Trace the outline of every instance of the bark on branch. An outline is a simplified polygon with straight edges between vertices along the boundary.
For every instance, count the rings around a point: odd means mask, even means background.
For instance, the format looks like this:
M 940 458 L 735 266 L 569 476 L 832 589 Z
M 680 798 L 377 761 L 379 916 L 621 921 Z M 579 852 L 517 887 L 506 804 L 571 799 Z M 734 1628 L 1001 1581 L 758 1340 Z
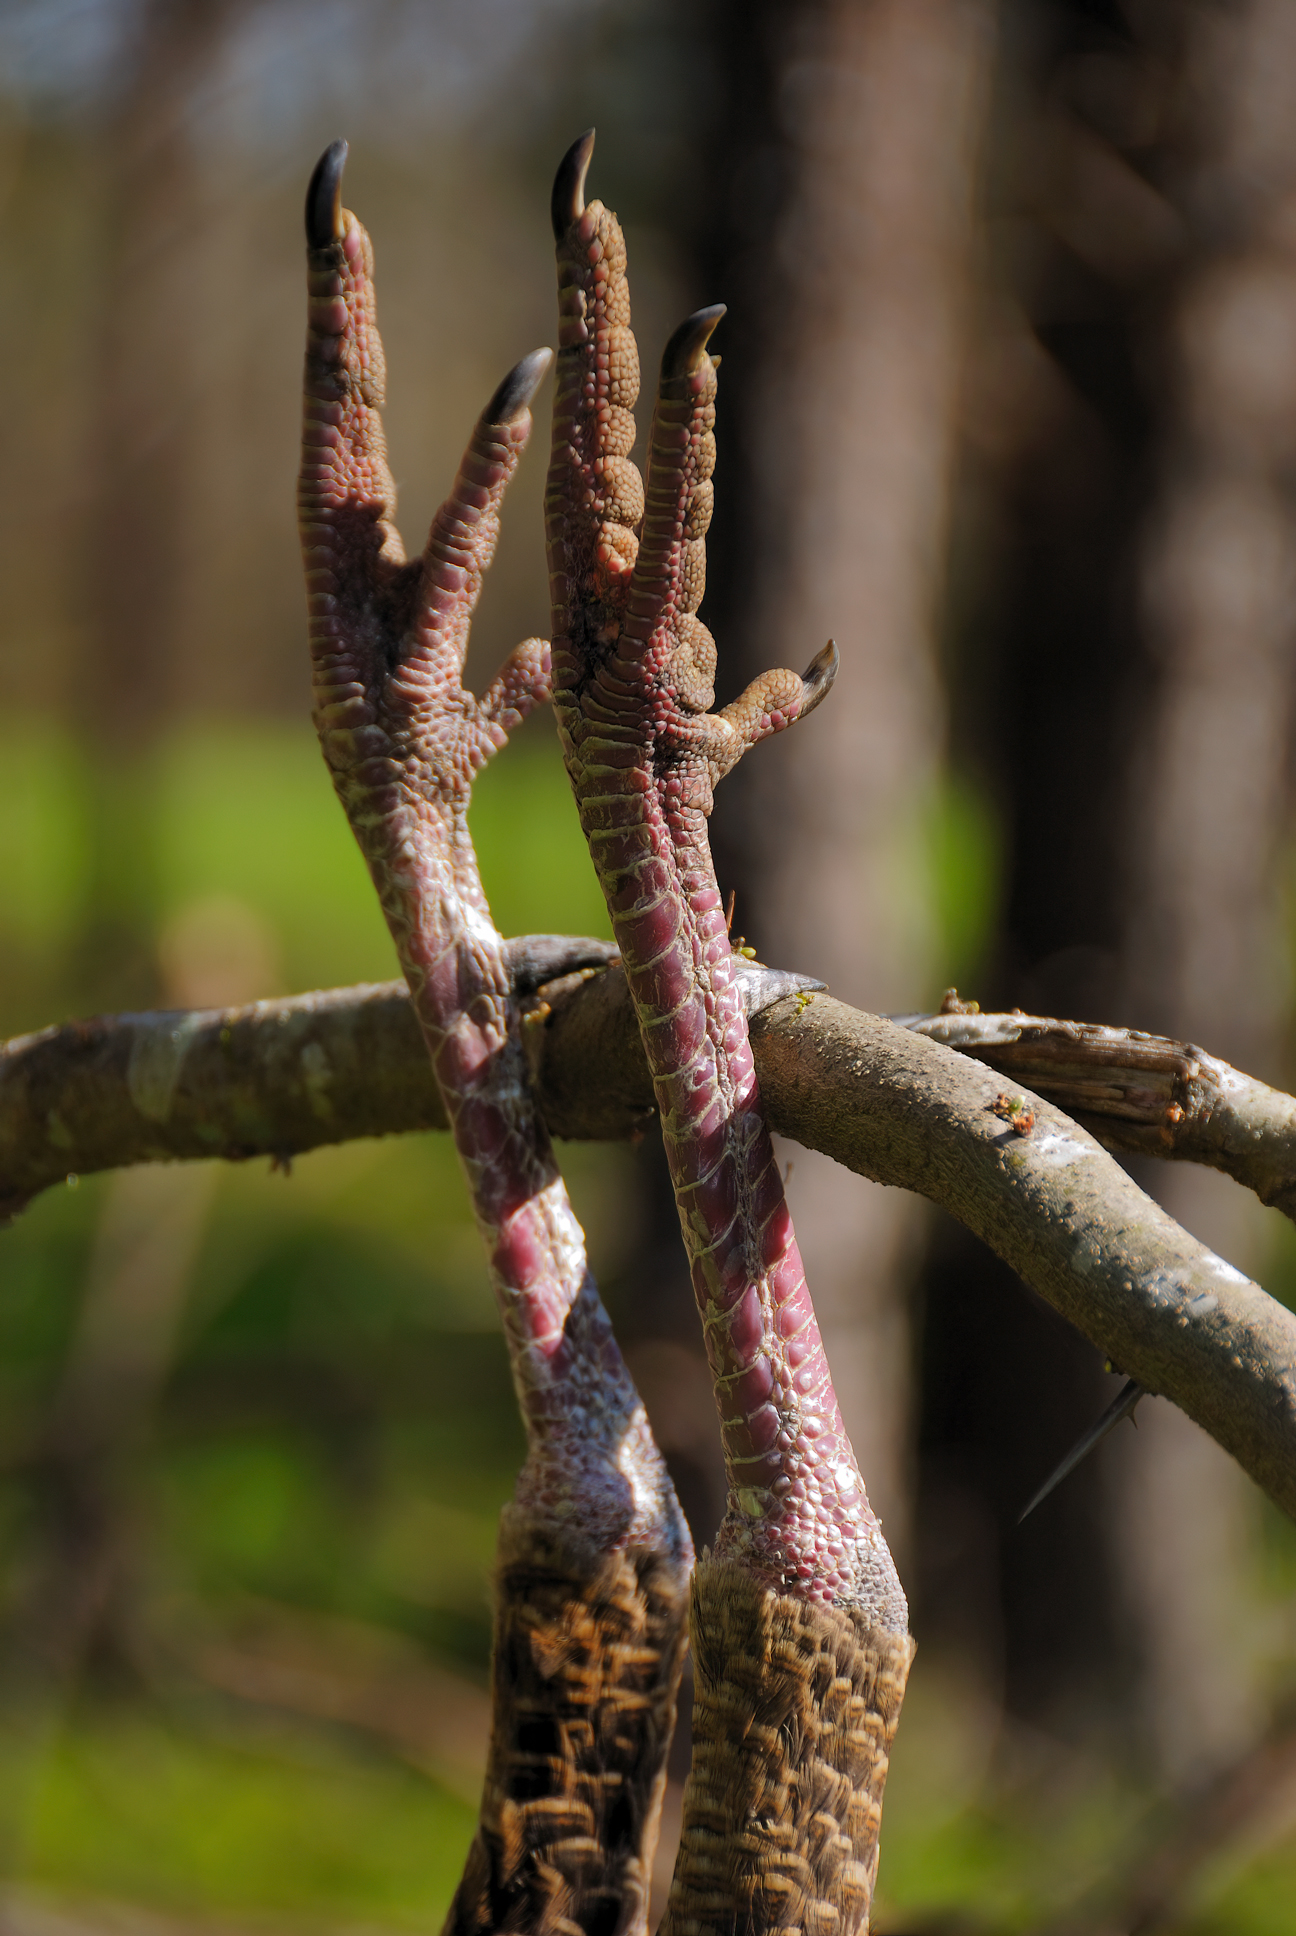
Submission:
M 1031 1016 L 1018 1011 L 990 1015 L 956 1009 L 940 1015 L 894 1018 L 931 1039 L 969 1055 L 1030 1086 L 1090 1130 L 1106 1148 L 1123 1153 L 1182 1159 L 1220 1169 L 1296 1221 L 1296 1099 L 1244 1074 L 1191 1043 L 1130 1029 Z
M 1148 1130 L 1156 1116 L 1131 1117 L 1130 1093 L 1140 1085 L 1184 1110 L 1168 1149 L 1159 1136 L 1136 1146 L 1216 1164 L 1278 1203 L 1292 1186 L 1295 1103 L 1180 1043 L 1013 1016 L 923 1018 L 920 1030 L 858 1012 L 824 995 L 780 1000 L 753 1020 L 751 1032 L 761 1089 L 774 1128 L 876 1180 L 921 1192 L 960 1219 L 1132 1378 L 1172 1400 L 1222 1444 L 1285 1512 L 1296 1519 L 1296 1317 L 1186 1233 L 1127 1177 L 1087 1131 L 1040 1094 L 1047 1078 L 1080 1107 L 1074 1086 L 1089 1073 L 1083 1108 L 1113 1142 Z M 204 1157 L 289 1156 L 330 1142 L 446 1125 L 402 982 L 317 993 L 235 1010 L 107 1017 L 51 1029 L 0 1048 L 0 1192 L 11 1212 L 66 1175 L 139 1162 Z M 602 1139 L 628 1136 L 651 1118 L 652 1094 L 624 979 L 615 969 L 586 980 L 578 973 L 546 985 L 528 1030 L 544 1111 L 555 1135 Z M 1009 1121 L 998 1114 L 1004 1077 L 971 1056 L 1002 1055 L 1016 1082 L 1023 1069 L 1029 1055 L 1038 1090 Z M 930 1037 L 945 1032 L 963 1054 Z
M 295 1155 L 327 1143 L 447 1126 L 431 1078 L 421 1065 L 404 981 L 336 989 L 225 1010 L 128 1014 L 78 1020 L 0 1044 L 0 1213 L 11 1215 L 65 1176 L 153 1161 Z M 1062 1108 L 1110 1150 L 1193 1162 L 1218 1168 L 1296 1221 L 1296 1101 L 1191 1044 L 1138 1031 L 1031 1016 L 957 1011 L 889 1018 L 907 1029 L 986 1064 Z M 538 996 L 532 1044 L 552 1133 L 575 1140 L 614 1140 L 635 1134 L 654 1107 L 613 946 L 589 937 L 523 936 L 507 943 L 515 986 Z M 749 963 L 744 973 L 749 1011 L 770 1005 L 789 978 Z M 611 972 L 594 983 L 576 971 L 611 963 Z

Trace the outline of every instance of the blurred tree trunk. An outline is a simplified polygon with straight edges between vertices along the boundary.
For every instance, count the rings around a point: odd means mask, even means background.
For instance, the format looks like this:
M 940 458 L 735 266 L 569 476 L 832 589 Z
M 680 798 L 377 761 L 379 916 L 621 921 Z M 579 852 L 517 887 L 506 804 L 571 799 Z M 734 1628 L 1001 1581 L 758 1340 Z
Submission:
M 997 965 L 982 1002 L 1175 1031 L 1276 1081 L 1287 995 L 1277 867 L 1286 814 L 1293 561 L 1291 451 L 1296 419 L 1296 283 L 1291 256 L 1296 143 L 1284 108 L 1296 70 L 1296 23 L 1279 1 L 1108 9 L 1025 0 L 1011 10 L 988 254 L 992 273 L 969 386 L 958 556 L 965 613 L 955 675 L 955 750 L 998 788 L 1009 869 Z M 952 1237 L 928 1283 L 924 1515 L 939 1530 L 944 1498 L 946 1594 L 974 1601 L 968 1528 L 1000 1528 L 999 1582 L 1010 1705 L 1035 1717 L 1130 1725 L 1166 1771 L 1198 1777 L 1245 1742 L 1257 1722 L 1243 1568 L 1252 1494 L 1238 1471 L 1170 1408 L 1153 1404 L 1017 1535 L 1013 1511 L 1106 1396 L 1094 1353 L 1032 1307 L 1019 1288 Z M 1240 1265 L 1255 1267 L 1264 1218 L 1211 1178 L 1159 1169 L 1140 1179 L 1182 1220 Z
M 151 804 L 140 766 L 176 698 L 180 596 L 192 521 L 186 516 L 195 451 L 185 411 L 194 377 L 194 309 L 217 296 L 205 271 L 191 111 L 198 89 L 212 84 L 225 34 L 247 0 L 155 0 L 139 12 L 121 90 L 100 129 L 93 281 L 96 355 L 81 481 L 88 565 L 80 592 L 82 647 L 69 698 L 85 749 L 92 851 L 77 978 L 98 1003 L 128 1005 L 161 993 L 153 945 L 144 817 Z M 136 1468 L 156 1399 L 168 1375 L 193 1261 L 210 1204 L 215 1174 L 164 1169 L 122 1174 L 112 1187 L 83 1292 L 81 1324 L 39 1443 L 30 1448 L 29 1484 L 39 1504 L 22 1589 L 13 1596 L 0 1644 L 0 1705 L 14 1748 L 0 1800 L 0 1873 L 10 1873 L 21 1854 L 29 1789 L 87 1655 L 102 1639 L 121 1661 L 134 1645 Z
M 220 74 L 221 47 L 247 0 L 150 0 L 134 22 L 125 74 L 98 132 L 95 374 L 84 470 L 85 574 L 81 589 L 83 652 L 70 699 L 91 758 L 97 800 L 89 819 L 94 847 L 81 973 L 99 1004 L 131 1005 L 156 995 L 155 972 L 146 925 L 150 881 L 138 861 L 150 850 L 136 823 L 149 806 L 140 764 L 182 689 L 182 592 L 191 546 L 203 542 L 192 515 L 194 469 L 203 459 L 191 422 L 203 309 L 235 298 L 209 270 L 208 230 L 195 142 L 195 103 Z
M 728 108 L 713 133 L 716 227 L 697 242 L 708 291 L 728 300 L 719 429 L 723 462 L 705 616 L 721 641 L 724 676 L 735 687 L 769 664 L 802 665 L 834 634 L 844 662 L 831 702 L 808 729 L 746 763 L 720 793 L 715 825 L 721 879 L 738 887 L 737 921 L 763 958 L 822 975 L 841 998 L 878 1010 L 909 1007 L 940 991 L 927 845 L 945 726 L 935 648 L 976 168 L 992 47 L 993 11 L 987 0 L 830 1 L 792 11 L 774 6 L 717 11 Z M 789 1193 L 847 1423 L 892 1544 L 907 1544 L 910 1338 L 906 1306 L 926 1219 L 914 1201 L 847 1177 L 818 1155 L 795 1151 Z
M 1121 78 L 1128 45 L 1062 0 L 1023 0 L 1006 10 L 984 245 L 985 279 L 964 400 L 965 452 L 956 507 L 951 753 L 994 797 L 1002 830 L 1005 878 L 993 962 L 972 993 L 985 1005 L 1116 1021 L 1122 840 L 1121 773 L 1133 727 L 1138 632 L 1131 590 L 1131 540 L 1149 501 L 1150 404 L 1134 354 L 1139 317 L 1174 262 L 1175 222 L 1160 196 L 1072 104 L 1066 90 Z M 1120 1725 L 1132 1688 L 1101 1458 L 1089 1461 L 1019 1532 L 1015 1517 L 1051 1464 L 1105 1402 L 1100 1358 L 961 1231 L 942 1229 L 926 1274 L 919 1507 L 919 1593 L 941 1640 L 1002 1683 L 1009 1710 L 1070 1733 Z
M 1185 224 L 1189 247 L 1155 335 L 1164 388 L 1153 445 L 1156 500 L 1138 542 L 1135 586 L 1148 656 L 1140 733 L 1127 772 L 1130 815 L 1121 962 L 1128 1020 L 1173 1030 L 1280 1084 L 1289 989 L 1282 868 L 1287 816 L 1296 602 L 1296 183 L 1296 13 L 1281 0 L 1258 0 L 1230 7 L 1150 8 L 1145 53 L 1173 76 L 1166 103 L 1170 194 Z M 1146 1717 L 1162 1762 L 1189 1779 L 1253 1741 L 1262 1721 L 1244 1567 L 1259 1504 L 1239 1471 L 1180 1415 L 1162 1406 L 1139 1459 L 1127 1458 L 1117 1531 L 1143 1672 Z M 1188 1173 L 1153 1178 L 1159 1201 L 1243 1269 L 1264 1269 L 1266 1214 L 1239 1192 Z

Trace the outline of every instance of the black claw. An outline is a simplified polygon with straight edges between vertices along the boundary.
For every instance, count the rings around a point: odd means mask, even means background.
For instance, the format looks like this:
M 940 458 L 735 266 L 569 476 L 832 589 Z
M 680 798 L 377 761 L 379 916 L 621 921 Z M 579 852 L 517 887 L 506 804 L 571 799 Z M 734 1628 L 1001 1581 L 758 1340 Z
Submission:
M 797 718 L 803 718 L 824 700 L 831 688 L 840 668 L 840 655 L 834 640 L 830 640 L 815 658 L 802 676 L 804 692 L 803 702 Z
M 348 143 L 342 138 L 331 143 L 315 166 L 307 191 L 305 210 L 306 234 L 309 250 L 321 250 L 337 240 L 341 233 L 341 185 L 348 152 Z
M 575 141 L 563 157 L 556 174 L 551 195 L 551 218 L 556 240 L 560 241 L 572 224 L 583 213 L 585 205 L 584 192 L 586 177 L 595 142 L 595 130 L 591 128 Z
M 516 420 L 529 405 L 553 360 L 553 352 L 546 347 L 532 352 L 518 363 L 501 382 L 482 414 L 482 422 L 494 425 L 506 425 Z
M 726 304 L 716 304 L 698 310 L 679 325 L 668 341 L 662 356 L 661 379 L 665 382 L 689 376 L 699 367 L 711 334 L 726 313 Z

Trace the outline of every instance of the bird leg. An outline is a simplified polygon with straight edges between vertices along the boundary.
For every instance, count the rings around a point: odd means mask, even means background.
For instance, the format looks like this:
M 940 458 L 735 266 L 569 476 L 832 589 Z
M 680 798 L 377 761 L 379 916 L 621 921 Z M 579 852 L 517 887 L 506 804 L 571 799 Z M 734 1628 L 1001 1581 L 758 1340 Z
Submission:
M 315 723 L 330 772 L 379 894 L 439 1085 L 489 1259 L 529 1447 L 513 1501 L 501 1517 L 493 1667 L 493 1731 L 480 1824 L 446 1928 L 456 1931 L 642 1931 L 675 1708 L 692 1553 L 689 1534 L 586 1262 L 584 1244 L 532 1094 L 509 961 L 483 894 L 466 817 L 473 778 L 527 711 L 549 696 L 549 645 L 535 638 L 518 647 L 480 701 L 461 684 L 471 616 L 495 547 L 501 501 L 530 432 L 529 403 L 552 358 L 537 350 L 506 377 L 478 421 L 450 496 L 435 516 L 423 555 L 408 562 L 399 537 L 380 414 L 385 386 L 368 235 L 339 199 L 346 144 L 334 143 L 315 170 L 307 200 L 309 314 L 299 506 L 309 605 Z
M 728 1480 L 728 1506 L 712 1552 L 697 1567 L 691 1621 L 697 1678 L 693 1766 L 685 1799 L 683 1840 L 664 1928 L 682 1933 L 795 1926 L 835 1933 L 865 1929 L 874 1882 L 882 1786 L 911 1653 L 905 1598 L 842 1423 L 761 1104 L 706 827 L 714 787 L 750 746 L 806 715 L 829 691 L 837 654 L 828 646 L 802 676 L 780 669 L 757 678 L 733 704 L 712 712 L 716 645 L 700 619 L 715 450 L 716 365 L 706 346 L 722 310 L 702 310 L 676 330 L 663 356 L 645 489 L 630 459 L 638 378 L 622 232 L 612 212 L 583 198 L 592 134 L 568 152 L 553 188 L 561 335 L 546 512 L 552 601 L 554 699 L 567 766 L 640 1021 L 716 1393 Z

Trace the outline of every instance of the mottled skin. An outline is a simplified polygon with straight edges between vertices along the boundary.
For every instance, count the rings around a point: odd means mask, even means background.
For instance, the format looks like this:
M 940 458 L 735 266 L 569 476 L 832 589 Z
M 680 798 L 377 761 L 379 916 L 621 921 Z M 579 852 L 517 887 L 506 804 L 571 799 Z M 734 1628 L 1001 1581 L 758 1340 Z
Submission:
M 481 700 L 461 684 L 470 620 L 497 539 L 500 504 L 530 431 L 529 400 L 552 359 L 538 351 L 509 374 L 477 423 L 450 496 L 435 516 L 423 556 L 408 562 L 393 520 L 396 501 L 379 416 L 385 384 L 367 233 L 338 199 L 346 146 L 336 143 L 318 165 L 307 199 L 309 309 L 299 506 L 308 591 L 315 719 L 326 762 L 381 899 L 446 1107 L 490 1264 L 529 1445 L 501 1535 L 493 1741 L 481 1825 L 448 1927 L 469 1930 L 596 1926 L 604 1936 L 641 1929 L 681 1657 L 691 1547 L 686 1527 L 586 1263 L 583 1241 L 531 1094 L 508 962 L 483 894 L 466 819 L 473 778 L 525 713 L 549 696 L 549 646 L 534 638 L 515 649 Z
M 879 1628 L 906 1633 L 906 1603 L 840 1417 L 761 1103 L 706 831 L 714 786 L 751 745 L 800 719 L 826 693 L 837 664 L 832 647 L 802 677 L 780 669 L 761 676 L 733 703 L 712 714 L 716 646 L 700 620 L 715 451 L 716 364 L 705 348 L 721 310 L 699 311 L 667 344 L 652 431 L 646 491 L 630 461 L 638 378 L 622 232 L 611 211 L 582 199 L 590 136 L 567 156 L 554 189 L 561 341 L 546 512 L 551 576 L 554 694 L 566 762 L 640 1018 L 720 1411 L 730 1496 L 715 1556 L 742 1561 L 772 1586 L 825 1604 L 861 1607 Z

